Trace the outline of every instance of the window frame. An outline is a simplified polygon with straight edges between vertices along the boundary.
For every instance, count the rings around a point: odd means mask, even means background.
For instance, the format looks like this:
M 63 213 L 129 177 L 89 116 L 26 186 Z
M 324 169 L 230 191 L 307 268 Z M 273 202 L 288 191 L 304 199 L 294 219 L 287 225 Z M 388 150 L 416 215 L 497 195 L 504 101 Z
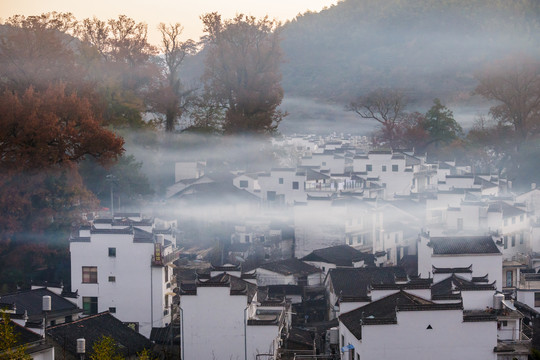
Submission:
M 82 283 L 85 284 L 96 284 L 98 283 L 98 279 L 97 266 L 82 266 Z
M 88 315 L 94 315 L 98 313 L 98 297 L 84 297 L 83 296 L 82 301 L 83 314 Z

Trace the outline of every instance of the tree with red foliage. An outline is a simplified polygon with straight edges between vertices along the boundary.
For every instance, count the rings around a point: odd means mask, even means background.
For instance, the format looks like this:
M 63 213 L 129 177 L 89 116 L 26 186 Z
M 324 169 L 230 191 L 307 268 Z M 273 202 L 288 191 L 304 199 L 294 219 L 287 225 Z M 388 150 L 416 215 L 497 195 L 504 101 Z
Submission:
M 58 85 L 41 92 L 30 88 L 23 93 L 6 90 L 0 97 L 0 210 L 3 215 L 0 220 L 0 231 L 2 239 L 9 238 L 13 232 L 24 231 L 43 231 L 53 223 L 59 221 L 71 221 L 82 210 L 92 206 L 94 198 L 84 187 L 78 174 L 76 164 L 87 156 L 92 156 L 105 165 L 118 157 L 123 151 L 123 139 L 102 127 L 89 102 L 80 98 L 75 94 L 66 94 L 64 86 Z

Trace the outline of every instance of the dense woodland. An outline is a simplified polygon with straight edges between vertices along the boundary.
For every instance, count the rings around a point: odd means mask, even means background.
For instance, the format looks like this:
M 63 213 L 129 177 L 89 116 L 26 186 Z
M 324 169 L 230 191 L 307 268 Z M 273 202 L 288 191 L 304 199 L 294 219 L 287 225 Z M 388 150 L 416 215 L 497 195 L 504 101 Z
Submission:
M 70 14 L 56 13 L 8 18 L 0 27 L 0 239 L 0 293 L 28 280 L 67 280 L 67 247 L 68 234 L 82 221 L 81 214 L 108 206 L 111 187 L 123 205 L 136 209 L 140 204 L 161 198 L 165 187 L 173 182 L 173 162 L 195 150 L 224 155 L 219 146 L 230 149 L 236 140 L 230 136 L 279 136 L 280 125 L 292 118 L 280 106 L 285 97 L 299 97 L 337 104 L 344 114 L 353 114 L 358 124 L 372 123 L 378 130 L 370 135 L 376 148 L 405 147 L 428 153 L 432 157 L 472 162 L 476 171 L 494 171 L 511 179 L 518 190 L 540 181 L 537 169 L 540 152 L 540 67 L 539 56 L 540 4 L 532 0 L 509 1 L 345 0 L 319 13 L 306 13 L 285 24 L 242 15 L 226 20 L 216 13 L 200 15 L 205 35 L 202 39 L 183 40 L 181 24 L 161 24 L 162 43 L 153 45 L 147 42 L 147 26 L 122 15 L 114 19 L 76 19 Z M 478 118 L 472 129 L 463 130 L 449 104 L 489 104 L 490 112 Z M 237 161 L 240 165 L 259 164 L 275 156 L 263 149 Z M 182 133 L 206 134 L 210 137 L 186 138 Z M 172 152 L 177 155 L 158 161 Z

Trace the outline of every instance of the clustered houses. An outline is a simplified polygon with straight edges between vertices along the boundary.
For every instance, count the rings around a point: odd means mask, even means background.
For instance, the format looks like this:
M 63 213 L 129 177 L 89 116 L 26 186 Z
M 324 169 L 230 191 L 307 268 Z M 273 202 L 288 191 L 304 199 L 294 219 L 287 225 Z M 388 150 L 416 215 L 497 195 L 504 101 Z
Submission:
M 55 304 L 47 320 L 47 333 L 57 344 L 68 340 L 66 332 L 109 326 L 120 334 L 135 330 L 147 338 L 176 321 L 180 335 L 181 359 L 283 359 L 292 354 L 325 354 L 347 360 L 411 358 L 426 358 L 527 359 L 535 326 L 540 329 L 540 192 L 537 188 L 515 196 L 508 181 L 493 174 L 471 174 L 471 168 L 451 162 L 431 163 L 411 151 L 369 150 L 364 139 L 305 137 L 299 136 L 280 140 L 297 158 L 297 163 L 284 161 L 288 167 L 273 168 L 265 172 L 210 172 L 204 161 L 177 163 L 175 183 L 168 190 L 168 205 L 187 206 L 220 198 L 227 210 L 204 211 L 205 222 L 233 218 L 237 219 L 220 240 L 222 262 L 200 272 L 201 259 L 192 260 L 198 266 L 184 269 L 192 273 L 176 285 L 173 262 L 178 258 L 174 224 L 163 226 L 136 213 L 117 214 L 112 218 L 96 218 L 70 239 L 72 293 L 49 293 Z M 0 298 L 16 322 L 40 330 L 41 314 L 12 293 Z M 34 302 L 49 290 L 37 289 L 16 294 Z M 179 336 L 170 335 L 171 344 Z

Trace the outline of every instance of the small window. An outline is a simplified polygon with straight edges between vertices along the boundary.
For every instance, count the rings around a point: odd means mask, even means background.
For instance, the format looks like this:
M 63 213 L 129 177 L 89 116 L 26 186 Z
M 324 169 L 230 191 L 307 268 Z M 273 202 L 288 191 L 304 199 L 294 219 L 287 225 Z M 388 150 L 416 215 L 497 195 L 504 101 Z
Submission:
M 109 312 L 112 313 L 116 313 L 116 307 L 109 307 Z
M 97 267 L 95 266 L 83 266 L 82 269 L 82 283 L 97 283 Z
M 515 239 L 515 235 L 512 235 L 511 240 L 512 247 L 515 247 L 515 242 L 516 244 Z
M 387 170 L 387 166 L 386 165 L 382 165 L 382 172 L 386 172 Z
M 397 244 L 399 241 L 399 236 L 396 232 L 395 237 L 395 243 Z
M 109 276 L 108 279 L 109 282 L 116 282 L 116 277 L 114 276 Z
M 283 178 L 279 178 L 278 182 L 279 180 L 279 184 L 283 184 L 284 183 L 284 179 Z
M 536 307 L 540 307 L 540 292 L 535 292 L 534 295 L 534 306 Z
M 299 182 L 295 181 L 292 183 L 292 189 L 296 190 L 299 189 Z
M 506 235 L 503 239 L 503 245 L 504 249 L 507 249 L 508 247 L 508 238 Z
M 398 172 L 398 165 L 392 165 L 392 172 Z
M 519 233 L 521 234 L 518 234 L 520 242 L 520 244 L 523 244 L 524 242 L 524 237 L 523 233 Z
M 240 188 L 247 188 L 248 186 L 248 181 L 246 180 L 241 180 L 239 183 Z
M 366 167 L 366 172 L 371 172 L 372 170 L 372 166 L 371 164 L 367 164 Z
M 97 314 L 98 310 L 98 298 L 96 297 L 83 297 L 83 314 L 88 315 L 92 315 Z
M 116 257 L 116 248 L 114 247 L 109 247 L 108 250 L 108 256 L 111 257 Z
M 506 287 L 511 287 L 513 286 L 513 282 L 512 280 L 513 276 L 512 275 L 512 271 L 506 271 Z

